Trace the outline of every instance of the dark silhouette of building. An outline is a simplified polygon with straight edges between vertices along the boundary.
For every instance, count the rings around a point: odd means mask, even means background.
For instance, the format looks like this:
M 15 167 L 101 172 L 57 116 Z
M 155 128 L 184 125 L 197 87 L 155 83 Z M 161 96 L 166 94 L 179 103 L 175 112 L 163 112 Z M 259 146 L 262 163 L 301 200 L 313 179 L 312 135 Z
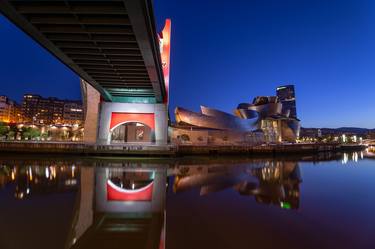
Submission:
M 282 112 L 286 114 L 289 112 L 289 117 L 292 118 L 297 118 L 296 103 L 295 94 L 295 90 L 294 85 L 287 85 L 283 86 L 277 87 L 276 93 L 279 100 L 282 104 Z

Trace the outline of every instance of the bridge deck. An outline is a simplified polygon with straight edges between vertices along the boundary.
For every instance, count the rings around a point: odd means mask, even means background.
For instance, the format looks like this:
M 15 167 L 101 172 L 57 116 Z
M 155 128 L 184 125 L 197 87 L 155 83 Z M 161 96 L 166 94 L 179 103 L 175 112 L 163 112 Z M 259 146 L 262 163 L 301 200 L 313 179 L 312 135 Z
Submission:
M 107 101 L 125 101 L 141 99 L 153 102 L 161 102 L 165 93 L 160 54 L 151 1 L 147 0 L 128 0 L 82 1 L 66 0 L 44 1 L 5 0 L 0 2 L 0 11 L 19 27 L 85 80 L 95 87 Z

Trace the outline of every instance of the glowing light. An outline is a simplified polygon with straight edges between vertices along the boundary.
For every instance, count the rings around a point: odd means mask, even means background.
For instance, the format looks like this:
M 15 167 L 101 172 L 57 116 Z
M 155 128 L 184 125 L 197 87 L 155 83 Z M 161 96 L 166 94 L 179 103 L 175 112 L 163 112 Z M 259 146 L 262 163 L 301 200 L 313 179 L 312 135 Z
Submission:
M 65 181 L 65 185 L 68 186 L 72 186 L 77 184 L 77 180 L 75 179 L 69 179 Z
M 348 154 L 346 153 L 343 154 L 342 164 L 346 164 L 348 161 Z
M 33 180 L 33 176 L 31 167 L 29 167 L 29 180 L 32 181 Z
M 358 161 L 358 153 L 356 152 L 355 151 L 352 155 L 352 160 L 356 162 Z
M 346 143 L 347 142 L 347 138 L 345 134 L 344 135 L 343 133 L 342 138 L 343 143 Z
M 70 111 L 75 112 L 81 112 L 84 110 L 80 109 L 71 108 Z
M 46 167 L 45 170 L 45 177 L 48 179 L 50 175 L 50 173 L 48 167 Z
M 55 179 L 56 177 L 56 168 L 54 167 L 50 167 L 51 173 L 51 180 L 52 178 Z
M 73 164 L 72 169 L 72 173 L 71 171 L 72 177 L 73 179 L 75 176 L 75 167 Z
M 281 90 L 286 88 L 288 87 L 277 87 L 277 90 Z
M 280 202 L 280 207 L 286 209 L 291 209 L 291 204 L 287 202 Z

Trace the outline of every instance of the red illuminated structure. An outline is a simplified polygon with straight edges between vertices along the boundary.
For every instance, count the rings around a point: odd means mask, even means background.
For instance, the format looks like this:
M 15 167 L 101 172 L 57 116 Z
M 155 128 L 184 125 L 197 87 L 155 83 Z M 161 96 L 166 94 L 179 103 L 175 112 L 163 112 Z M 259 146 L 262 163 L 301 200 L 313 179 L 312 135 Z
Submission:
M 129 190 L 121 188 L 117 186 L 112 182 L 109 180 L 107 180 L 107 200 L 110 201 L 150 201 L 152 200 L 152 196 L 154 183 L 152 182 L 146 186 L 142 188 L 134 190 Z
M 155 117 L 154 113 L 119 113 L 115 112 L 111 114 L 111 118 L 110 129 L 112 129 L 117 126 L 124 123 L 131 122 L 138 122 L 144 124 L 148 126 L 153 130 L 155 129 Z
M 164 98 L 164 103 L 168 103 L 169 97 L 169 86 L 170 66 L 170 48 L 171 28 L 171 20 L 167 18 L 165 24 L 164 28 L 160 34 L 159 32 L 160 49 L 162 65 L 163 72 L 165 85 L 166 93 L 165 97 Z

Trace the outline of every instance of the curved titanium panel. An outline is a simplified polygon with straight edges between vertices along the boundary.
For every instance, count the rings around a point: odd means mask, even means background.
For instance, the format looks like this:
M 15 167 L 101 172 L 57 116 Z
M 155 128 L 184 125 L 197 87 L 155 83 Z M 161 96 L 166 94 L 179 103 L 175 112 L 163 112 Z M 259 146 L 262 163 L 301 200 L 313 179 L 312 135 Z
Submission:
M 228 119 L 232 119 L 233 117 L 234 116 L 230 114 L 219 110 L 203 106 L 200 106 L 202 115 L 205 115 L 218 118 Z
M 209 128 L 214 129 L 228 130 L 249 131 L 256 129 L 254 121 L 253 123 L 249 120 L 243 120 L 235 116 L 216 110 L 205 107 L 204 108 L 205 113 L 209 113 L 211 115 L 206 115 L 190 111 L 180 107 L 176 107 L 175 111 L 176 121 L 179 123 L 185 123 L 193 126 Z
M 258 117 L 263 118 L 271 116 L 280 115 L 282 115 L 282 104 L 279 102 L 267 102 L 269 103 L 259 104 L 258 105 L 252 104 L 242 103 L 238 105 L 236 112 L 240 117 L 245 119 Z
M 300 130 L 300 121 L 293 119 L 283 119 L 281 123 L 281 135 L 284 141 L 294 142 L 299 136 Z
M 259 113 L 261 117 L 265 117 L 275 115 L 281 115 L 282 113 L 282 104 L 280 103 L 267 103 L 269 104 L 259 105 L 250 105 L 248 108 L 248 110 L 252 110 L 257 112 Z
M 243 119 L 246 119 L 259 118 L 259 114 L 258 112 L 253 110 L 249 110 L 248 107 L 251 105 L 249 104 L 240 104 L 237 109 L 234 110 L 235 115 Z

